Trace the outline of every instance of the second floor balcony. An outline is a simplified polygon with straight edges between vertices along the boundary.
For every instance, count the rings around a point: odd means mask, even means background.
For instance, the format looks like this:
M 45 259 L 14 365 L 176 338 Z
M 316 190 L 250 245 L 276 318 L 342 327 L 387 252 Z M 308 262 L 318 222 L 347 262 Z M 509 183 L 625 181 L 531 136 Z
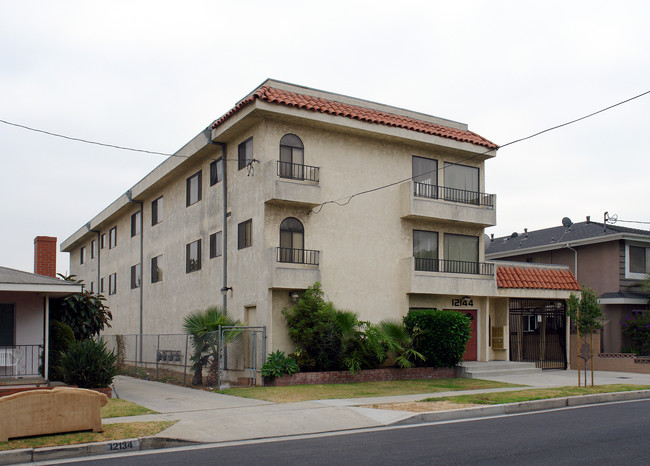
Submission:
M 415 294 L 461 295 L 495 296 L 497 287 L 494 264 L 488 263 L 409 257 L 403 259 L 400 267 L 403 286 L 407 293 Z
M 305 289 L 310 286 L 315 282 L 320 280 L 320 272 L 319 265 L 321 254 L 318 250 L 297 249 L 291 248 L 274 247 L 267 249 L 266 256 L 266 264 L 271 273 L 269 287 L 277 289 Z
M 426 219 L 432 219 L 466 223 L 484 227 L 496 225 L 496 195 L 476 192 L 417 182 L 413 182 L 401 184 L 401 218 Z
M 266 162 L 263 166 L 264 192 L 264 201 L 270 203 L 297 205 L 308 207 L 313 207 L 321 203 L 320 196 L 321 198 L 319 182 L 320 172 L 319 167 L 273 160 Z

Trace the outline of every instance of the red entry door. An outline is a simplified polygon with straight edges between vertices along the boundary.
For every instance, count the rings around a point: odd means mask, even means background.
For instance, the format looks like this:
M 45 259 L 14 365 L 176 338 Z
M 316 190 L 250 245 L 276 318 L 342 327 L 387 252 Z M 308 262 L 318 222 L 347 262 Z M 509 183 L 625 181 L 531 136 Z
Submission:
M 461 312 L 470 318 L 471 322 L 470 326 L 471 330 L 470 338 L 466 346 L 466 350 L 462 360 L 467 361 L 477 361 L 477 310 L 460 310 L 457 312 Z

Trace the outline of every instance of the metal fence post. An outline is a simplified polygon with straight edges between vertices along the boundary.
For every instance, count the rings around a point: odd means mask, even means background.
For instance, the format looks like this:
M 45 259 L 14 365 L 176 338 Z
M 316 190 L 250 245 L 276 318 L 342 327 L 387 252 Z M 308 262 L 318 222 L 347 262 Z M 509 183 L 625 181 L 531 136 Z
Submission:
M 188 349 L 189 335 L 186 335 L 185 349 L 184 364 L 184 371 L 183 384 L 186 385 L 187 365 L 187 357 Z
M 157 337 L 156 359 L 156 381 L 160 380 L 159 379 L 159 366 L 160 346 L 160 334 L 158 334 Z

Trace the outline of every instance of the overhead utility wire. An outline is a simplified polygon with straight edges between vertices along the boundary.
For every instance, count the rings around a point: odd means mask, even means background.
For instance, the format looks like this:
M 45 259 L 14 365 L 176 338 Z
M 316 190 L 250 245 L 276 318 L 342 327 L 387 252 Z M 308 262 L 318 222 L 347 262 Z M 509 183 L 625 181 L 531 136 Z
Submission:
M 411 181 L 415 178 L 443 170 L 450 165 L 457 165 L 488 153 L 496 149 L 488 149 L 488 150 L 474 155 L 456 162 L 451 162 L 446 165 L 434 170 L 391 183 L 367 190 L 334 200 L 327 201 L 318 205 L 317 210 L 312 210 L 311 213 L 318 214 L 322 209 L 324 205 L 331 204 L 335 204 L 339 206 L 344 206 L 350 203 L 353 198 L 365 194 L 388 188 L 406 182 Z M 642 93 L 597 111 L 576 119 L 554 126 L 525 137 L 511 141 L 500 146 L 497 150 L 535 137 L 547 132 L 569 125 L 596 115 L 603 112 L 646 95 L 650 94 L 650 90 Z M 639 224 L 644 222 L 635 222 Z M 345 200 L 345 202 L 338 202 Z
M 79 138 L 69 136 L 31 127 L 24 125 L 0 119 L 0 122 L 5 124 L 48 135 L 74 141 L 95 145 L 117 149 L 163 156 L 185 158 L 189 158 L 190 156 L 178 154 L 172 154 L 154 151 L 139 149 L 116 145 L 105 143 Z M 218 158 L 203 157 L 203 159 L 216 161 L 220 159 Z M 225 159 L 228 161 L 238 161 L 238 159 Z

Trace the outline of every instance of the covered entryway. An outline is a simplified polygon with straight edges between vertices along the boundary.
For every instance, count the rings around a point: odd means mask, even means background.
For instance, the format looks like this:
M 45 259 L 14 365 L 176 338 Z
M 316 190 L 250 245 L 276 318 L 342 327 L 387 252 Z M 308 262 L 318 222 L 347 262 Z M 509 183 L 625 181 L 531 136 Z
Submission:
M 564 300 L 525 299 L 511 298 L 509 306 L 510 361 L 534 362 L 538 368 L 547 369 L 567 369 L 566 343 L 566 324 L 567 320 Z

